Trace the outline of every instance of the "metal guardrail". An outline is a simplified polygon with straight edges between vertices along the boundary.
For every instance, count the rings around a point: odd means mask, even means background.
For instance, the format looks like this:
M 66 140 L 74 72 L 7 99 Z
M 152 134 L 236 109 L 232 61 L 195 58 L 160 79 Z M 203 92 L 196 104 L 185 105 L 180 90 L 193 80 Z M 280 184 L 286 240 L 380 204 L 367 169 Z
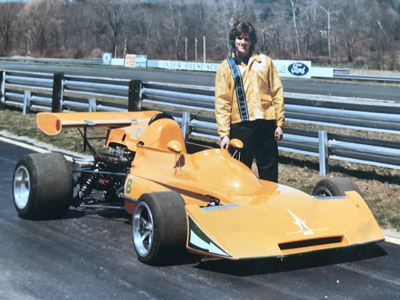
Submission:
M 1 76 L 2 80 L 1 87 L 1 102 L 6 105 L 22 108 L 24 113 L 29 109 L 36 110 L 50 110 L 47 108 L 51 107 L 52 99 L 51 95 L 53 87 L 53 75 L 48 73 L 35 73 L 15 71 L 3 71 Z
M 400 77 L 396 76 L 386 76 L 372 75 L 368 75 L 348 74 L 334 74 L 334 77 L 340 79 L 360 80 L 363 81 L 376 81 L 381 82 L 379 81 L 386 82 L 400 82 Z
M 12 61 L 34 63 L 64 64 L 81 65 L 98 65 L 102 64 L 102 58 L 96 58 L 92 60 L 72 59 L 60 59 L 42 58 L 20 57 L 0 57 L 0 61 Z M 338 79 L 355 80 L 367 81 L 390 82 L 400 82 L 400 77 L 396 76 L 365 75 L 351 74 L 350 73 L 349 69 L 343 68 L 333 68 L 333 77 Z M 158 61 L 148 60 L 147 67 L 151 68 L 154 67 L 158 67 Z
M 130 80 L 95 77 L 75 76 L 65 75 L 62 83 L 63 87 L 62 107 L 64 111 L 122 111 L 127 110 L 127 106 L 129 87 Z
M 371 99 L 351 98 L 329 96 L 309 95 L 289 93 L 285 93 L 285 108 L 287 120 L 302 123 L 308 123 L 325 126 L 345 128 L 369 131 L 385 132 L 396 134 L 400 134 L 400 103 L 393 101 Z
M 190 109 L 188 110 L 197 109 L 207 111 L 214 111 L 214 88 L 208 87 L 190 86 L 186 86 L 175 84 L 168 84 L 153 82 L 144 82 L 142 90 L 142 97 L 143 105 L 149 104 L 151 105 L 158 104 L 173 107 L 177 107 L 181 109 Z
M 92 60 L 72 59 L 59 59 L 43 58 L 21 57 L 0 57 L 0 61 L 16 61 L 20 62 L 39 63 L 61 64 L 74 64 L 93 65 L 97 65 L 102 63 L 102 62 L 101 58 L 96 58 Z
M 218 141 L 217 128 L 213 115 L 214 109 L 214 88 L 152 82 L 136 82 L 127 80 L 95 77 L 73 76 L 56 76 L 56 74 L 21 72 L 16 71 L 1 71 L 0 75 L 1 89 L 1 104 L 8 106 L 17 106 L 25 112 L 32 110 L 50 110 L 54 108 L 54 103 L 59 102 L 59 111 L 127 111 L 132 105 L 132 101 L 140 101 L 132 106 L 159 109 L 170 112 L 181 125 L 185 137 L 204 138 Z M 285 93 L 285 107 L 287 120 L 328 126 L 388 132 L 400 135 L 400 104 L 388 101 L 377 103 L 377 100 L 334 97 Z M 320 157 L 320 173 L 325 176 L 329 171 L 328 159 L 344 160 L 384 167 L 400 169 L 400 142 L 378 140 L 335 134 L 291 128 L 285 128 L 284 139 L 279 142 L 279 150 Z M 55 93 L 58 79 L 61 87 L 58 93 Z
M 355 99 L 339 97 L 300 94 L 292 93 L 285 93 L 285 108 L 286 120 L 296 122 L 335 127 L 347 128 L 372 131 L 386 132 L 396 134 L 400 134 L 400 103 L 392 101 L 378 101 L 374 99 Z M 162 104 L 171 107 L 190 110 L 195 109 L 214 112 L 214 88 L 208 87 L 191 87 L 174 84 L 165 84 L 149 82 L 143 84 L 142 98 L 143 104 Z
M 345 68 L 334 68 L 333 74 L 334 76 L 341 75 L 345 75 L 350 74 L 350 70 Z
M 319 157 L 320 169 L 320 174 L 324 176 L 329 173 L 329 159 L 342 160 L 350 161 L 359 163 L 396 169 L 400 169 L 400 142 L 388 141 L 329 133 L 325 131 L 314 131 L 291 128 L 285 128 L 284 138 L 279 143 L 279 150 L 289 152 Z M 190 121 L 185 127 L 190 128 L 190 136 L 195 137 L 219 140 L 218 136 L 216 135 L 217 127 L 215 123 L 215 119 L 211 118 L 194 116 L 194 117 L 186 116 Z

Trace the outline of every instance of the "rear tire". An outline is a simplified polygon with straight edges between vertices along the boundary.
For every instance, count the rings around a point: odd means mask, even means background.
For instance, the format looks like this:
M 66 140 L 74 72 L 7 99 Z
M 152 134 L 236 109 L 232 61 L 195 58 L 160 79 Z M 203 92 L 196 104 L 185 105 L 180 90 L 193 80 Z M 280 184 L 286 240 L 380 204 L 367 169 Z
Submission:
M 347 178 L 333 178 L 329 179 L 324 179 L 318 182 L 314 188 L 312 194 L 313 196 L 328 197 L 341 196 L 345 196 L 345 191 L 355 191 L 361 195 L 361 192 L 357 185 L 351 180 Z
M 132 236 L 135 249 L 139 260 L 145 264 L 154 265 L 164 265 L 177 262 L 185 253 L 186 248 L 187 226 L 185 207 L 185 203 L 181 196 L 175 192 L 158 192 L 156 193 L 147 193 L 142 195 L 139 200 L 132 215 Z
M 173 116 L 172 116 L 169 114 L 162 112 L 163 113 L 159 113 L 155 115 L 149 120 L 148 125 L 152 124 L 154 122 L 160 119 L 164 119 L 165 118 L 174 120 Z
M 61 153 L 50 153 L 40 154 L 36 153 L 23 156 L 16 166 L 14 172 L 12 189 L 14 205 L 18 213 L 19 217 L 27 219 L 43 219 L 58 218 L 64 215 L 68 209 L 72 198 L 73 187 L 72 168 Z

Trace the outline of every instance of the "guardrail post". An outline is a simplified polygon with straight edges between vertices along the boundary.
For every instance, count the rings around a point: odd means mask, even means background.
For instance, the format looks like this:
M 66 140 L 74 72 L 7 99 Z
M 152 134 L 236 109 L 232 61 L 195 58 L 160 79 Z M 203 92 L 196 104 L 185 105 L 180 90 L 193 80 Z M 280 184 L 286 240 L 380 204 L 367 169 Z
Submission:
M 52 112 L 61 112 L 62 110 L 63 89 L 64 75 L 64 73 L 60 72 L 56 72 L 53 76 L 53 83 L 52 104 Z
M 27 90 L 24 91 L 24 96 L 23 109 L 22 114 L 25 115 L 28 113 L 30 113 L 30 109 L 31 95 L 31 91 Z
M 132 80 L 129 82 L 128 97 L 128 111 L 140 111 L 141 109 L 141 90 L 142 82 L 139 80 Z
M 181 128 L 183 135 L 185 141 L 187 141 L 190 131 L 190 121 L 191 117 L 189 112 L 183 112 L 182 117 L 182 123 Z
M 319 143 L 319 155 L 320 175 L 322 176 L 326 176 L 329 172 L 329 160 L 328 135 L 327 131 L 318 131 Z
M 88 111 L 91 112 L 95 112 L 97 111 L 96 100 L 95 98 L 90 98 L 88 101 L 88 106 L 89 104 Z
M 5 71 L 1 70 L 0 73 L 0 109 L 4 109 L 5 107 L 5 78 L 6 76 Z

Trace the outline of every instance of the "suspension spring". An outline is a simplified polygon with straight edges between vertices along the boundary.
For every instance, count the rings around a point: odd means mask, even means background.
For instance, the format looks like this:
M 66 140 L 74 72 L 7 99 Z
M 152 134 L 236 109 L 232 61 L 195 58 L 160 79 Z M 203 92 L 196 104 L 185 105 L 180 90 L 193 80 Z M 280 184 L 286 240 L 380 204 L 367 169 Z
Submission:
M 78 197 L 81 199 L 82 199 L 87 196 L 92 192 L 93 188 L 93 184 L 96 177 L 94 174 L 91 174 L 87 179 L 86 181 L 81 187 L 78 193 Z

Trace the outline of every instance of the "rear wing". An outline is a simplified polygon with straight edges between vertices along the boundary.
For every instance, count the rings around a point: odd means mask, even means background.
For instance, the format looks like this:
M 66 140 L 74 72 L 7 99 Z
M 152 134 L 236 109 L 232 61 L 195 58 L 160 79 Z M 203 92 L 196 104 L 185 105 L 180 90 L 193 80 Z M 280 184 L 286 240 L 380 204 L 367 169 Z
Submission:
M 161 112 L 155 111 L 141 111 L 139 112 L 84 112 L 62 113 L 51 113 L 45 112 L 37 114 L 37 125 L 42 131 L 48 135 L 58 135 L 64 127 L 107 127 L 111 128 L 128 126 L 141 120 L 148 119 Z

